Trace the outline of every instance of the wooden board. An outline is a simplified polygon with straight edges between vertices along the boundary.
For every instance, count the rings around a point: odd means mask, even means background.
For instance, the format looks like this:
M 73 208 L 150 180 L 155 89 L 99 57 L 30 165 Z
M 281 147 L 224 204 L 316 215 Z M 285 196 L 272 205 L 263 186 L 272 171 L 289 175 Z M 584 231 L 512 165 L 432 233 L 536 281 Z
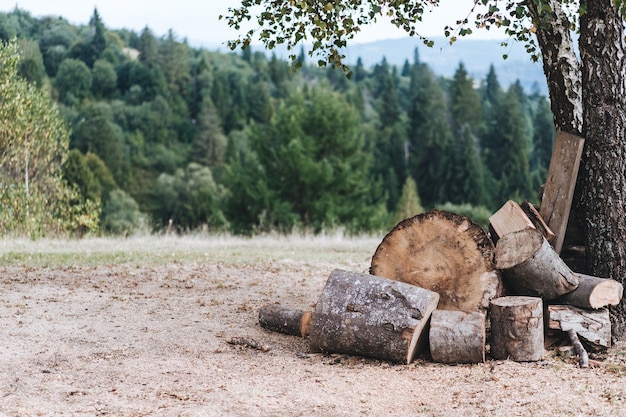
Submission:
M 556 235 L 553 245 L 557 254 L 561 252 L 566 231 L 582 154 L 584 145 L 584 138 L 558 130 L 557 133 L 540 208 L 540 215 Z
M 502 282 L 493 262 L 494 249 L 493 244 L 484 229 L 467 217 L 445 211 L 433 210 L 402 221 L 383 239 L 372 258 L 370 272 L 371 274 L 408 283 L 437 292 L 441 297 L 438 308 L 444 310 L 479 311 L 488 309 L 490 300 L 502 294 Z

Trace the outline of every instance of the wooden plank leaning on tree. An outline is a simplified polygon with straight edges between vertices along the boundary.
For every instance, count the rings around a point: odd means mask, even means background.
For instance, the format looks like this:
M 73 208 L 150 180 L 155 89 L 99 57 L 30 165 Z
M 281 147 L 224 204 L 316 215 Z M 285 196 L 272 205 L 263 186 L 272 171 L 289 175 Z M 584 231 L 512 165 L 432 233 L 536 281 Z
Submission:
M 573 329 L 582 339 L 595 348 L 607 348 L 611 346 L 611 326 L 608 309 L 590 310 L 568 305 L 548 305 L 549 323 L 549 328 L 566 332 Z
M 423 346 L 425 329 L 432 312 L 436 308 L 440 297 L 437 293 L 416 286 L 371 275 L 339 270 L 334 270 L 329 276 L 312 316 L 310 331 L 310 347 L 313 352 L 329 352 L 351 354 L 409 364 Z
M 558 255 L 543 236 L 536 229 L 526 229 L 504 235 L 498 242 L 495 253 L 496 267 L 502 271 L 505 283 L 519 294 L 532 295 L 538 295 L 548 300 L 555 299 L 576 289 L 578 285 L 578 276 L 573 272 L 569 268 Z
M 490 300 L 502 294 L 502 285 L 500 276 L 493 263 L 494 246 L 484 229 L 467 217 L 445 211 L 433 210 L 402 221 L 385 236 L 372 258 L 370 274 L 408 283 L 437 292 L 441 297 L 438 308 L 443 310 L 484 311 L 489 307 Z
M 561 131 L 557 131 L 556 137 L 540 208 L 540 214 L 550 228 L 557 235 L 553 245 L 556 252 L 561 253 L 571 207 L 585 139 L 575 135 Z

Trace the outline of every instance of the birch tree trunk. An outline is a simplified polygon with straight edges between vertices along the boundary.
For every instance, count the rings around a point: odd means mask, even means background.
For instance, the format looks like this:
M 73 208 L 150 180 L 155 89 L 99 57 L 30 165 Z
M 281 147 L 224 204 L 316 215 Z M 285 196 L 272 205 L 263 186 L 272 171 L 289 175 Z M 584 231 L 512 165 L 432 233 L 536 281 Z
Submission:
M 582 198 L 584 213 L 585 241 L 587 249 L 587 264 L 594 275 L 612 278 L 623 284 L 626 276 L 626 181 L 626 47 L 624 39 L 624 21 L 613 0 L 581 0 L 581 8 L 586 6 L 586 13 L 581 15 L 579 44 L 583 71 L 583 92 L 584 114 L 583 136 L 586 140 L 582 169 Z M 626 302 L 623 298 L 621 303 L 611 310 L 613 334 L 617 339 L 626 339 Z
M 576 54 L 570 31 L 570 23 L 558 0 L 550 0 L 545 2 L 551 7 L 552 12 L 542 14 L 538 11 L 536 2 L 532 1 L 525 2 L 534 20 L 548 20 L 550 24 L 537 25 L 536 36 L 542 55 L 544 73 L 546 77 L 556 129 L 581 136 L 583 124 L 583 114 L 581 66 Z

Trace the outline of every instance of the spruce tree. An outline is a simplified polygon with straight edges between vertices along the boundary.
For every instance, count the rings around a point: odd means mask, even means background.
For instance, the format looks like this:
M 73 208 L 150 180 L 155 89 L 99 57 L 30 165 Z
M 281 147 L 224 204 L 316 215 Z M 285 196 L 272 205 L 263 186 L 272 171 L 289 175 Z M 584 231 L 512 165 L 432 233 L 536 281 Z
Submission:
M 422 207 L 416 182 L 409 175 L 406 179 L 402 188 L 402 192 L 395 210 L 393 220 L 394 225 L 407 218 L 420 214 L 424 212 L 424 208 Z
M 446 117 L 447 112 L 444 93 L 431 70 L 425 64 L 414 64 L 411 74 L 410 96 L 411 100 L 408 112 L 409 122 L 409 171 L 416 180 L 423 204 L 427 207 L 432 207 L 436 204 L 445 202 L 453 198 L 454 189 L 453 184 L 454 179 L 453 138 L 449 123 Z
M 355 230 L 369 227 L 379 206 L 373 203 L 371 185 L 368 180 L 370 157 L 365 153 L 363 139 L 359 129 L 357 113 L 340 95 L 322 87 L 314 87 L 308 92 L 295 92 L 276 109 L 276 114 L 270 126 L 258 126 L 253 133 L 253 147 L 265 172 L 268 187 L 282 204 L 281 209 L 288 206 L 296 217 L 298 224 L 318 232 L 325 229 L 343 225 Z M 284 224 L 280 216 L 272 215 L 278 226 L 284 229 L 294 225 Z

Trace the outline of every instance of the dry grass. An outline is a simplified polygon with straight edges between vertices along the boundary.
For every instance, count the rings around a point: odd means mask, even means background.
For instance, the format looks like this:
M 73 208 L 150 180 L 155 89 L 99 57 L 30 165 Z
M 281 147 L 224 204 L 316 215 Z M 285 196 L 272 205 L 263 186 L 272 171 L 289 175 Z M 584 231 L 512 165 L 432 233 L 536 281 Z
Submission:
M 114 264 L 139 263 L 146 265 L 155 265 L 172 262 L 202 262 L 219 263 L 231 266 L 253 265 L 260 262 L 275 261 L 290 261 L 316 263 L 339 263 L 356 260 L 364 263 L 369 261 L 382 237 L 347 237 L 341 234 L 329 235 L 267 235 L 250 238 L 225 235 L 191 235 L 187 236 L 165 235 L 155 235 L 126 238 L 88 238 L 77 240 L 51 240 L 5 239 L 0 241 L 0 259 L 4 265 L 25 265 L 35 267 L 64 266 L 80 266 Z

